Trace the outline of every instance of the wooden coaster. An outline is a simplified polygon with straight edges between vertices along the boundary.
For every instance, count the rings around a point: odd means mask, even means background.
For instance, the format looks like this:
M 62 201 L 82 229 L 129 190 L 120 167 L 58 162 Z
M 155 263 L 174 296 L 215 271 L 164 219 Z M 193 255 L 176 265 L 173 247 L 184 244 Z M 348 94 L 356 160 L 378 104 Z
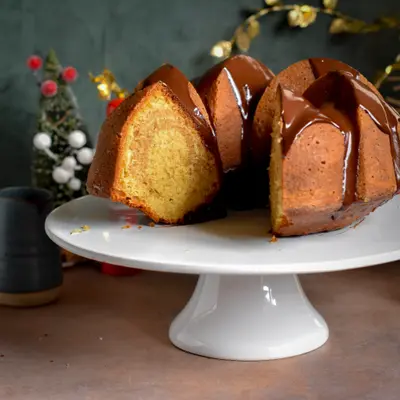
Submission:
M 61 286 L 43 291 L 28 293 L 4 293 L 0 292 L 0 305 L 15 307 L 31 307 L 43 305 L 48 304 L 58 299 L 61 292 Z

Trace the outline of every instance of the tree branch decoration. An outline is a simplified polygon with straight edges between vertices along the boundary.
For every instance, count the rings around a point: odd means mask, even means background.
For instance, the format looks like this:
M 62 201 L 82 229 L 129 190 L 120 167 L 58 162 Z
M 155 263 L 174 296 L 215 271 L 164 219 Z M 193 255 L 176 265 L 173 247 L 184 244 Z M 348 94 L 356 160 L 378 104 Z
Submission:
M 301 5 L 297 4 L 285 5 L 278 0 L 264 0 L 265 7 L 258 10 L 245 19 L 236 29 L 231 39 L 217 42 L 211 49 L 210 53 L 213 57 L 223 59 L 228 58 L 236 48 L 243 52 L 247 52 L 250 48 L 252 40 L 258 36 L 260 32 L 260 24 L 259 19 L 266 15 L 281 12 L 286 12 L 288 25 L 294 28 L 306 28 L 315 22 L 319 14 L 327 15 L 332 18 L 329 30 L 330 34 L 340 34 L 344 33 L 361 34 L 375 32 L 385 29 L 396 29 L 400 28 L 400 21 L 395 18 L 389 17 L 382 17 L 371 23 L 366 22 L 344 14 L 337 10 L 338 0 L 322 0 L 322 7 L 316 7 L 309 5 Z
M 400 91 L 400 75 L 395 73 L 400 71 L 400 53 L 395 59 L 393 63 L 388 65 L 383 71 L 379 73 L 377 78 L 375 82 L 376 89 L 381 89 L 386 83 L 391 84 L 389 90 L 385 90 L 385 93 L 388 92 L 391 93 L 385 97 L 385 100 L 395 108 L 400 113 L 400 100 L 392 96 L 397 95 Z

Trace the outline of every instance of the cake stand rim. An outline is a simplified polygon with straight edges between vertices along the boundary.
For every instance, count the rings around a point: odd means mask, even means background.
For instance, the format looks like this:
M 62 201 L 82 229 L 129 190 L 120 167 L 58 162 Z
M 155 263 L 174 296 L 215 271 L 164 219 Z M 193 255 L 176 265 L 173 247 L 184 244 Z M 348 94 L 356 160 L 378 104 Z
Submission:
M 78 245 L 75 245 L 65 240 L 54 232 L 54 220 L 59 212 L 66 205 L 62 205 L 52 211 L 46 219 L 45 224 L 45 230 L 49 238 L 59 246 L 70 252 L 88 259 L 100 262 L 105 262 L 131 268 L 138 268 L 151 271 L 190 274 L 248 275 L 274 275 L 322 273 L 349 270 L 368 267 L 376 265 L 388 263 L 400 260 L 400 244 L 397 250 L 357 257 L 330 261 L 316 262 L 301 262 L 281 264 L 251 264 L 247 265 L 230 263 L 231 264 L 209 263 L 177 262 L 160 261 L 160 259 L 155 260 L 150 257 L 140 258 L 133 255 L 130 258 L 106 254 L 108 252 L 95 252 Z M 74 200 L 66 204 L 81 201 L 93 196 L 88 195 Z

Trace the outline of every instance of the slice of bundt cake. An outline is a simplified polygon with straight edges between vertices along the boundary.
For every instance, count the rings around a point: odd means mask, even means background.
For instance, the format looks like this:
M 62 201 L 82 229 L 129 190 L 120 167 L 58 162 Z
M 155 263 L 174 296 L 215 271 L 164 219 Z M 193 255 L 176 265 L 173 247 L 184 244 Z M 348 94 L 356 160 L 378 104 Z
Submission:
M 352 67 L 338 60 L 327 58 L 311 58 L 294 63 L 275 76 L 262 95 L 255 111 L 252 135 L 252 140 L 257 144 L 257 148 L 260 149 L 258 156 L 262 158 L 264 154 L 269 152 L 272 128 L 272 122 L 275 109 L 277 90 L 278 85 L 291 91 L 296 95 L 301 96 L 304 92 L 315 80 L 329 72 L 334 71 L 345 71 L 351 74 L 355 79 L 359 80 L 370 88 L 374 93 L 379 94 L 376 88 L 365 77 Z
M 164 65 L 139 84 L 133 94 L 126 99 L 104 122 L 98 140 L 95 156 L 89 171 L 87 186 L 89 193 L 107 198 L 142 210 L 155 221 L 175 224 L 201 221 L 213 217 L 220 216 L 223 211 L 218 200 L 222 175 L 216 140 L 203 103 L 192 85 L 180 71 L 170 65 Z
M 224 192 L 227 203 L 236 208 L 246 208 L 253 204 L 257 193 L 261 192 L 260 188 L 268 185 L 260 186 L 257 172 L 261 173 L 261 169 L 255 170 L 252 164 L 252 153 L 251 132 L 254 112 L 261 95 L 272 79 L 274 75 L 269 69 L 260 62 L 246 55 L 236 55 L 221 62 L 207 71 L 197 84 L 198 91 L 208 110 L 216 135 L 224 173 Z M 267 157 L 264 153 L 263 161 Z
M 398 131 L 399 115 L 373 90 L 350 72 L 329 72 L 314 82 L 304 92 L 303 96 L 296 94 L 279 84 L 277 88 L 277 99 L 273 122 L 270 173 L 270 198 L 273 233 L 282 236 L 301 235 L 332 230 L 342 228 L 364 217 L 393 196 L 400 186 L 400 149 Z

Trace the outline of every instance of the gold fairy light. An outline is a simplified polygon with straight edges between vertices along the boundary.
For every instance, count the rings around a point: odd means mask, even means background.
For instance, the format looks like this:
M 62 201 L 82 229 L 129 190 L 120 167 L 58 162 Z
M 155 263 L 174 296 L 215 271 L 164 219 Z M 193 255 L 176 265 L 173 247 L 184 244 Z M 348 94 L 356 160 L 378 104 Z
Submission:
M 108 69 L 104 69 L 102 73 L 95 76 L 91 73 L 88 74 L 92 82 L 97 84 L 97 89 L 99 93 L 99 97 L 104 100 L 110 100 L 113 93 L 119 98 L 124 99 L 129 94 L 127 90 L 121 88 L 118 84 L 112 72 Z
M 323 0 L 321 8 L 305 4 L 302 5 L 298 4 L 285 5 L 279 0 L 264 0 L 265 7 L 258 10 L 243 21 L 236 29 L 231 39 L 217 42 L 211 49 L 210 54 L 214 57 L 220 59 L 228 58 L 232 53 L 235 48 L 243 52 L 247 52 L 250 48 L 252 40 L 260 34 L 260 24 L 258 20 L 262 17 L 266 15 L 278 12 L 287 12 L 287 17 L 288 25 L 293 28 L 306 28 L 315 22 L 319 14 L 323 14 L 333 18 L 329 30 L 330 34 L 337 34 L 348 33 L 357 34 L 375 32 L 384 29 L 396 29 L 400 28 L 400 21 L 395 18 L 389 17 L 380 18 L 371 24 L 344 14 L 336 9 L 338 4 L 338 0 Z

